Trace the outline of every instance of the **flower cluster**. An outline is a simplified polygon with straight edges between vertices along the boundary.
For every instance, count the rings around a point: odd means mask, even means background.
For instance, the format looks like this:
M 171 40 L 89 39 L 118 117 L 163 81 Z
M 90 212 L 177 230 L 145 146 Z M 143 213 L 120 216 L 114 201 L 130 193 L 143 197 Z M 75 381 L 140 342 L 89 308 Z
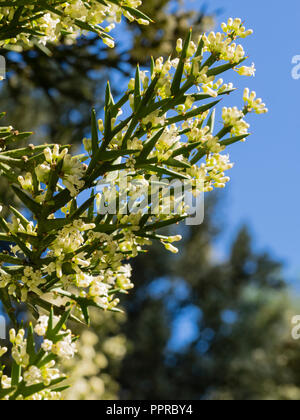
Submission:
M 267 109 L 265 104 L 263 103 L 261 98 L 257 98 L 256 96 L 256 92 L 254 92 L 254 91 L 250 93 L 250 91 L 247 87 L 244 92 L 244 97 L 243 97 L 247 111 L 250 112 L 253 110 L 256 114 L 263 114 L 268 112 L 268 109 Z
M 70 192 L 72 197 L 76 197 L 78 193 L 84 186 L 84 182 L 82 179 L 87 168 L 83 163 L 82 165 L 79 159 L 68 154 L 68 150 L 64 149 L 60 152 L 59 146 L 55 144 L 53 151 L 47 147 L 44 151 L 46 161 L 37 167 L 35 171 L 38 181 L 42 183 L 47 182 L 49 178 L 49 174 L 51 173 L 51 166 L 59 164 L 57 163 L 62 162 L 61 173 L 61 178 L 63 183 L 67 188 Z M 32 179 L 31 174 L 27 173 L 26 177 L 29 181 L 27 189 L 32 189 Z M 42 193 L 39 197 L 41 202 L 46 197 Z M 25 187 L 22 185 L 23 189 Z
M 13 399 L 22 400 L 57 400 L 61 399 L 61 392 L 59 388 L 54 387 L 66 379 L 57 366 L 57 360 L 62 361 L 68 359 L 73 358 L 77 350 L 71 331 L 62 329 L 67 317 L 61 318 L 55 317 L 52 311 L 50 320 L 48 316 L 41 316 L 38 321 L 35 328 L 30 325 L 27 338 L 25 338 L 25 329 L 19 329 L 17 333 L 14 329 L 10 330 L 10 342 L 12 346 L 11 352 L 13 361 L 11 378 L 4 374 L 4 366 L 0 370 L 0 399 L 7 400 Z M 34 331 L 41 341 L 40 350 L 36 353 Z M 7 348 L 0 348 L 0 358 L 7 352 Z
M 237 107 L 231 108 L 224 107 L 223 109 L 222 116 L 224 123 L 225 127 L 230 127 L 230 129 L 231 133 L 238 136 L 241 135 L 246 135 L 250 126 L 247 122 L 243 119 L 244 115 L 243 111 L 240 111 Z
M 119 385 L 108 372 L 111 368 L 118 369 L 127 352 L 127 344 L 126 339 L 120 331 L 122 322 L 126 317 L 122 314 L 116 314 L 112 316 L 95 309 L 91 311 L 91 326 L 89 330 L 86 329 L 80 333 L 80 338 L 77 342 L 77 352 L 74 358 L 63 361 L 62 366 L 63 371 L 68 375 L 68 382 L 71 386 L 65 391 L 63 395 L 66 400 L 78 401 L 79 400 L 114 400 L 118 399 L 118 395 Z M 113 331 L 113 337 L 107 334 L 106 330 Z
M 229 18 L 227 24 L 222 22 L 221 26 L 224 32 L 231 36 L 233 38 L 239 37 L 241 38 L 245 38 L 253 34 L 253 30 L 246 30 L 245 25 L 244 27 L 242 21 L 240 18 L 232 19 L 234 18 Z
M 130 22 L 135 20 L 140 24 L 149 24 L 151 20 L 137 9 L 141 4 L 141 0 L 107 0 L 103 1 L 93 0 L 86 1 L 80 0 L 69 0 L 65 2 L 56 2 L 48 0 L 41 5 L 36 2 L 28 1 L 22 1 L 22 9 L 20 9 L 18 2 L 9 6 L 4 6 L 0 7 L 0 47 L 17 44 L 24 46 L 30 47 L 35 40 L 43 44 L 50 42 L 55 43 L 59 42 L 62 36 L 66 37 L 68 42 L 72 42 L 82 31 L 92 31 L 98 34 L 109 47 L 114 47 L 114 42 L 109 33 L 115 27 L 115 23 L 119 23 L 123 14 Z M 106 21 L 109 23 L 105 27 L 99 26 Z

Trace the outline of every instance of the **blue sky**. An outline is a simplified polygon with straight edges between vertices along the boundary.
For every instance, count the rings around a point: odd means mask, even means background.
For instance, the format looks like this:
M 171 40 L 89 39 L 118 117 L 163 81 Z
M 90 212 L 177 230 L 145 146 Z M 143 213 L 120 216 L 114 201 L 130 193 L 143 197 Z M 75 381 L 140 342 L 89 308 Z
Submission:
M 249 2 L 237 0 L 226 2 L 219 0 L 208 0 L 208 10 L 212 11 L 220 8 L 224 11 L 216 18 L 219 24 L 229 17 L 240 17 L 246 21 L 246 27 L 254 29 L 254 35 L 243 42 L 251 64 L 254 60 L 257 70 L 257 75 L 254 79 L 246 78 L 237 86 L 248 86 L 257 92 L 267 104 L 270 111 L 268 115 L 251 117 L 251 131 L 253 135 L 247 143 L 235 145 L 230 152 L 231 158 L 236 164 L 231 173 L 231 182 L 228 187 L 223 208 L 223 213 L 227 226 L 225 235 L 218 243 L 218 254 L 224 254 L 234 233 L 242 223 L 247 223 L 251 227 L 257 248 L 268 250 L 284 261 L 286 272 L 290 280 L 295 282 L 300 279 L 300 259 L 299 218 L 300 196 L 299 180 L 300 120 L 299 96 L 300 92 L 300 80 L 294 80 L 291 75 L 293 56 L 300 55 L 300 1 L 292 0 L 285 3 L 253 0 Z M 203 3 L 198 0 L 189 0 L 189 7 L 197 7 Z M 239 104 L 239 94 L 235 94 L 236 103 Z

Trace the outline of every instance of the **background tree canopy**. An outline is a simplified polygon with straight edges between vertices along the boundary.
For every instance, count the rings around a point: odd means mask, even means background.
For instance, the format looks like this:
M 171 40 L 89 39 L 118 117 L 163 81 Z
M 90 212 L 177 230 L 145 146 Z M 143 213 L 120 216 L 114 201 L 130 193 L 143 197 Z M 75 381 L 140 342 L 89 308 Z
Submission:
M 120 381 L 122 391 L 121 397 L 132 399 L 232 399 L 236 400 L 259 399 L 299 399 L 299 344 L 291 339 L 291 327 L 290 320 L 294 312 L 287 288 L 281 276 L 281 265 L 266 254 L 258 254 L 253 251 L 251 237 L 246 227 L 241 230 L 232 245 L 230 256 L 222 263 L 216 263 L 213 257 L 213 242 L 217 234 L 221 233 L 219 224 L 215 221 L 219 206 L 211 203 L 206 212 L 206 222 L 200 227 L 186 228 L 184 243 L 179 257 L 168 256 L 158 248 L 134 263 L 135 294 L 129 296 L 126 308 L 128 320 L 125 324 L 125 331 L 131 346 L 122 366 Z

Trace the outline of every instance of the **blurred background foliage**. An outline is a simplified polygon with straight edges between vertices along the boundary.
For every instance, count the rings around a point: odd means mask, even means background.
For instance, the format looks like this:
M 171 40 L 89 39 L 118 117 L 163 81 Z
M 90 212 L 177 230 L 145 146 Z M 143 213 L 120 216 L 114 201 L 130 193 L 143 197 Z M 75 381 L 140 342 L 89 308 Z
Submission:
M 281 264 L 267 254 L 253 252 L 251 235 L 245 226 L 234 240 L 227 260 L 220 263 L 214 254 L 214 243 L 224 227 L 219 217 L 222 202 L 213 199 L 206 203 L 206 219 L 203 225 L 195 227 L 178 226 L 174 233 L 182 233 L 184 237 L 179 255 L 168 254 L 159 244 L 152 246 L 149 252 L 132 262 L 135 288 L 123 301 L 125 315 L 93 313 L 92 330 L 83 333 L 77 359 L 66 367 L 71 382 L 76 384 L 66 395 L 69 400 L 81 399 L 178 400 L 182 399 L 229 400 L 298 400 L 300 396 L 300 343 L 291 338 L 291 319 L 297 312 L 298 300 L 293 299 L 281 275 Z
M 281 275 L 281 265 L 266 254 L 255 253 L 252 248 L 251 237 L 246 227 L 242 229 L 233 242 L 229 258 L 221 264 L 215 261 L 213 244 L 217 235 L 221 233 L 221 226 L 217 216 L 221 204 L 207 203 L 206 220 L 202 226 L 185 229 L 181 252 L 178 257 L 169 256 L 160 249 L 152 249 L 148 255 L 134 261 L 134 274 L 135 292 L 129 295 L 126 304 L 127 321 L 123 328 L 131 346 L 123 363 L 120 379 L 122 397 L 132 399 L 223 399 L 236 400 L 259 399 L 300 399 L 300 344 L 291 338 L 291 319 L 296 310 Z
M 245 226 L 234 240 L 228 260 L 221 262 L 214 253 L 214 243 L 223 228 L 219 215 L 221 204 L 212 200 L 206 204 L 206 219 L 203 225 L 191 228 L 179 226 L 178 230 L 184 237 L 179 256 L 170 255 L 161 247 L 155 246 L 145 255 L 133 261 L 135 289 L 123 301 L 126 316 L 94 312 L 92 318 L 92 327 L 89 331 L 78 328 L 81 338 L 77 359 L 63 366 L 74 386 L 64 395 L 69 400 L 130 399 L 276 399 L 291 400 L 300 398 L 300 344 L 291 339 L 291 318 L 297 311 L 297 301 L 293 300 L 281 274 L 281 264 L 266 254 L 260 254 L 253 251 L 251 236 Z M 189 27 L 194 26 L 194 37 L 213 27 L 216 11 L 208 12 L 200 1 L 195 3 L 198 10 L 185 12 L 180 0 L 146 0 L 143 9 L 156 23 L 146 28 L 124 22 L 125 40 L 120 39 L 116 50 L 107 49 L 92 35 L 80 38 L 75 46 L 48 47 L 24 52 L 13 51 L 1 52 L 7 59 L 7 80 L 1 89 L 0 107 L 7 112 L 7 121 L 20 131 L 35 131 L 31 142 L 68 143 L 78 147 L 83 137 L 89 135 L 90 113 L 92 106 L 101 112 L 104 88 L 107 78 L 121 81 L 112 85 L 117 97 L 136 63 L 148 65 L 150 56 L 171 56 L 176 38 L 184 37 Z M 12 203 L 13 197 L 8 195 L 5 181 L 0 176 L 0 201 L 5 204 Z
M 121 364 L 127 351 L 127 340 L 122 329 L 126 316 L 122 314 L 102 313 L 94 309 L 91 313 L 91 329 L 81 328 L 76 325 L 72 325 L 72 330 L 81 336 L 78 343 L 78 352 L 74 359 L 64 362 L 64 371 L 70 377 L 69 381 L 70 387 L 66 392 L 64 396 L 66 400 L 114 400 L 119 398 L 120 386 L 118 380 L 121 368 Z

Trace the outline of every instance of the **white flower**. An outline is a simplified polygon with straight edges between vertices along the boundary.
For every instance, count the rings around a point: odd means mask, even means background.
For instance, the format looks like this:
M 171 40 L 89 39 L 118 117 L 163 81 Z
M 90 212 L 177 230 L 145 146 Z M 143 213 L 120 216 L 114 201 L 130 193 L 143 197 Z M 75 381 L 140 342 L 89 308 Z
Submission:
M 5 375 L 3 375 L 1 379 L 1 385 L 3 389 L 10 389 L 11 387 L 11 379 L 9 378 Z
M 115 44 L 113 40 L 108 38 L 104 38 L 102 39 L 104 43 L 105 44 L 110 48 L 114 48 Z
M 41 371 L 38 367 L 34 366 L 30 366 L 29 370 L 24 373 L 24 380 L 27 386 L 31 386 L 39 383 L 42 382 L 42 376 Z
M 150 23 L 147 19 L 136 17 L 121 7 L 109 2 L 105 5 L 95 1 L 91 1 L 87 3 L 81 0 L 69 0 L 56 5 L 56 9 L 59 14 L 50 12 L 42 14 L 34 20 L 26 19 L 32 16 L 32 10 L 30 5 L 24 5 L 22 12 L 22 20 L 25 24 L 27 29 L 34 30 L 38 30 L 39 34 L 33 36 L 25 31 L 13 38 L 4 41 L 0 41 L 0 47 L 6 43 L 32 46 L 34 42 L 38 42 L 44 45 L 48 42 L 57 43 L 59 42 L 64 32 L 68 32 L 68 35 L 65 34 L 67 44 L 74 43 L 80 32 L 79 27 L 76 20 L 86 23 L 92 26 L 97 26 L 101 24 L 106 20 L 112 23 L 105 28 L 105 33 L 110 32 L 115 26 L 113 22 L 120 23 L 123 14 L 131 21 L 135 20 L 141 25 L 147 25 Z M 14 5 L 10 7 L 0 7 L 0 12 L 5 25 L 9 26 L 15 14 L 18 6 Z M 114 47 L 114 41 L 101 32 L 99 34 L 104 42 L 110 47 Z M 126 5 L 136 8 L 142 3 L 139 1 L 132 1 L 126 0 Z M 42 12 L 47 10 L 42 8 Z
M 177 42 L 176 47 L 176 51 L 179 53 L 181 53 L 183 48 L 183 41 L 182 39 L 178 39 Z
M 53 342 L 49 340 L 45 339 L 42 344 L 41 346 L 44 351 L 47 352 L 51 352 L 53 346 Z
M 167 243 L 163 242 L 164 245 L 167 250 L 175 254 L 177 254 L 179 252 L 178 248 L 177 248 L 170 243 Z
M 25 190 L 32 191 L 33 189 L 32 177 L 31 173 L 27 173 L 25 176 L 25 179 L 21 176 L 18 177 L 18 180 L 21 185 L 21 187 Z
M 69 359 L 73 357 L 77 351 L 76 344 L 72 342 L 72 337 L 70 332 L 62 341 L 60 341 L 54 345 L 53 344 L 52 351 L 52 352 L 60 357 L 60 358 L 65 359 Z
M 45 336 L 48 328 L 49 321 L 49 317 L 45 315 L 42 315 L 38 320 L 36 325 L 34 329 L 34 332 L 41 337 Z M 53 327 L 55 327 L 59 321 L 59 317 L 54 316 L 53 319 Z

